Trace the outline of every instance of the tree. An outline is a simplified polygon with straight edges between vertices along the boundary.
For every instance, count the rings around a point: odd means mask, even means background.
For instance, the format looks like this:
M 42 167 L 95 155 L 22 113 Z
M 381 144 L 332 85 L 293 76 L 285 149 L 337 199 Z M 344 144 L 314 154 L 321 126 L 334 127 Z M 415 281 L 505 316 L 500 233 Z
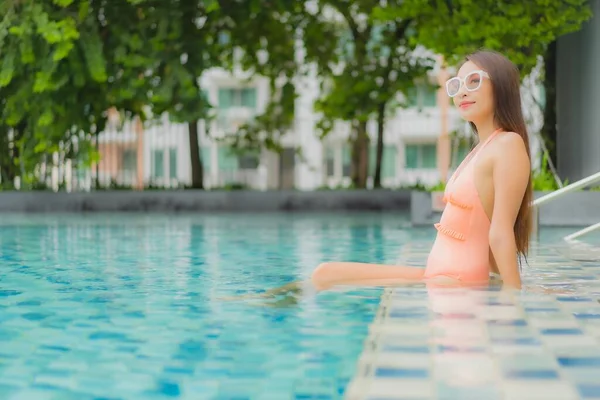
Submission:
M 383 155 L 383 136 L 386 114 L 396 109 L 401 103 L 393 102 L 401 92 L 405 94 L 415 85 L 415 79 L 425 76 L 427 71 L 433 66 L 433 60 L 426 56 L 419 56 L 414 53 L 415 46 L 408 40 L 414 33 L 412 29 L 413 18 L 399 19 L 394 13 L 390 14 L 388 8 L 394 11 L 400 2 L 385 2 L 377 0 L 345 1 L 341 0 L 324 0 L 319 3 L 325 8 L 334 9 L 337 15 L 342 16 L 337 28 L 342 32 L 339 39 L 339 67 L 328 75 L 324 76 L 323 87 L 325 94 L 317 103 L 316 107 L 325 117 L 318 123 L 324 137 L 330 132 L 336 120 L 348 121 L 351 126 L 350 142 L 352 151 L 352 162 L 351 175 L 353 186 L 365 188 L 368 175 L 370 139 L 367 130 L 367 122 L 375 117 L 377 121 L 377 137 L 374 187 L 381 187 L 381 167 Z
M 132 115 L 142 115 L 147 97 L 147 65 L 152 61 L 147 58 L 148 50 L 140 33 L 152 29 L 152 22 L 145 18 L 138 0 L 123 1 L 118 4 L 105 1 L 76 3 L 71 0 L 45 0 L 37 2 L 8 1 L 2 3 L 0 30 L 0 52 L 2 59 L 0 70 L 0 128 L 9 140 L 0 141 L 5 147 L 0 149 L 3 155 L 10 154 L 12 159 L 1 164 L 3 181 L 11 181 L 19 174 L 27 185 L 46 178 L 37 171 L 40 164 L 50 161 L 50 155 L 57 153 L 83 165 L 88 165 L 95 160 L 95 153 L 91 143 L 92 136 L 102 131 L 106 123 L 108 109 L 114 107 Z
M 554 146 L 556 138 L 555 87 L 555 40 L 562 35 L 579 30 L 582 24 L 592 16 L 588 0 L 530 0 L 521 2 L 505 0 L 486 0 L 475 2 L 471 0 L 405 0 L 401 6 L 396 7 L 393 13 L 399 19 L 414 18 L 418 27 L 412 41 L 443 55 L 450 64 L 458 62 L 464 55 L 482 47 L 502 52 L 520 67 L 523 76 L 527 75 L 536 64 L 539 56 L 544 56 L 546 71 L 544 82 L 546 97 L 546 105 L 542 135 L 546 141 L 556 165 L 556 154 Z
M 218 40 L 223 17 L 220 9 L 216 1 L 199 2 L 183 1 L 156 2 L 144 0 L 144 11 L 158 31 L 148 38 L 150 44 L 153 63 L 151 69 L 152 76 L 151 93 L 149 101 L 154 118 L 167 112 L 171 120 L 188 123 L 190 155 L 192 178 L 192 188 L 203 189 L 203 164 L 199 147 L 198 124 L 200 120 L 209 120 L 211 105 L 201 89 L 198 78 L 209 69 L 219 65 L 219 57 L 225 48 Z

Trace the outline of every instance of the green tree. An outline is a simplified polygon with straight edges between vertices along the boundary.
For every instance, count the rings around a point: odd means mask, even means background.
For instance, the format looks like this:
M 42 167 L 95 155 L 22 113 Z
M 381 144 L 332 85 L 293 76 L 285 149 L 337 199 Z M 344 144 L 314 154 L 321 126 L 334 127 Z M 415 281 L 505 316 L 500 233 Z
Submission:
M 254 76 L 258 75 L 267 78 L 269 82 L 269 94 L 263 112 L 227 136 L 226 140 L 238 152 L 257 152 L 264 150 L 279 153 L 283 150 L 282 143 L 283 137 L 290 132 L 294 125 L 298 82 L 310 72 L 311 67 L 316 65 L 320 73 L 328 74 L 331 69 L 330 65 L 335 59 L 335 38 L 338 33 L 337 29 L 316 10 L 311 10 L 303 0 L 293 0 L 285 2 L 273 2 L 266 8 L 261 0 L 221 1 L 222 8 L 227 8 L 231 28 L 227 36 L 236 54 L 228 53 L 227 65 L 229 69 L 237 66 Z M 297 51 L 302 48 L 302 57 Z
M 51 155 L 57 152 L 82 166 L 88 165 L 97 158 L 91 143 L 92 136 L 102 131 L 106 123 L 108 109 L 113 106 L 133 115 L 142 114 L 146 103 L 148 54 L 143 37 L 138 33 L 153 28 L 136 0 L 121 1 L 118 7 L 109 7 L 105 1 L 44 0 L 37 2 L 6 1 L 2 3 L 0 26 L 0 54 L 2 61 L 0 68 L 0 130 L 6 139 L 0 142 L 3 159 L 9 153 L 10 160 L 1 164 L 3 182 L 10 182 L 19 174 L 25 184 L 33 184 L 39 179 L 43 181 L 45 177 L 36 170 L 40 163 L 51 161 Z
M 555 87 L 556 51 L 555 40 L 561 36 L 579 30 L 583 22 L 587 21 L 592 15 L 588 0 L 530 0 L 526 1 L 492 0 L 475 1 L 471 0 L 405 0 L 401 6 L 396 7 L 394 14 L 397 19 L 413 18 L 417 23 L 416 35 L 412 39 L 414 43 L 418 43 L 444 56 L 449 63 L 455 63 L 461 60 L 465 54 L 483 47 L 504 53 L 521 68 L 522 76 L 527 75 L 536 64 L 539 56 L 544 56 L 545 68 L 544 82 L 546 97 L 542 134 L 550 151 L 552 160 L 556 165 L 556 153 L 555 149 L 556 133 Z
M 324 76 L 325 95 L 317 102 L 316 107 L 325 117 L 318 123 L 324 137 L 330 132 L 336 120 L 348 121 L 351 126 L 350 140 L 352 153 L 351 179 L 354 187 L 365 188 L 368 174 L 370 140 L 367 131 L 367 122 L 375 117 L 377 121 L 376 167 L 374 181 L 374 187 L 381 187 L 381 168 L 383 153 L 383 136 L 386 114 L 395 110 L 401 103 L 394 101 L 400 93 L 406 94 L 415 84 L 415 80 L 420 77 L 425 77 L 426 73 L 433 65 L 433 60 L 426 56 L 415 55 L 415 45 L 409 40 L 414 34 L 414 18 L 398 18 L 395 12 L 401 1 L 383 2 L 379 0 L 346 1 L 342 0 L 323 0 L 319 3 L 325 8 L 334 9 L 344 22 L 339 23 L 338 28 L 342 33 L 339 38 L 339 68 Z

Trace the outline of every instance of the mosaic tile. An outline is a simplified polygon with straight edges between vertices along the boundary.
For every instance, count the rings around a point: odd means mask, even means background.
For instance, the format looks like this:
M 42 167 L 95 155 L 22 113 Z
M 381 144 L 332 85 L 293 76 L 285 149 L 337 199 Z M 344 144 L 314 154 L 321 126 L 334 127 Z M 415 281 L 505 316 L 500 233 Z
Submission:
M 463 400 L 502 400 L 502 395 L 500 389 L 497 385 L 490 384 L 482 385 L 458 385 L 455 383 L 438 383 L 437 386 L 436 396 L 437 400 L 454 400 L 458 399 Z
M 579 398 L 574 386 L 567 382 L 559 381 L 553 381 L 545 379 L 536 381 L 537 380 L 530 380 L 508 381 L 501 382 L 501 386 L 504 394 L 504 399 L 511 400 L 521 400 L 525 397 L 529 400 L 574 400 Z
M 386 332 L 386 344 L 382 347 L 390 350 L 396 346 L 400 354 L 419 354 L 418 365 L 426 365 L 426 357 L 431 359 L 430 379 L 435 383 L 435 391 L 419 394 L 427 398 L 443 399 L 459 398 L 522 399 L 527 392 L 527 399 L 579 399 L 585 389 L 591 397 L 600 366 L 600 276 L 586 270 L 587 266 L 565 258 L 558 250 L 541 248 L 537 259 L 530 259 L 530 265 L 536 267 L 526 275 L 543 282 L 544 289 L 555 293 L 524 292 L 512 296 L 496 291 L 451 289 L 429 292 L 428 315 L 422 304 L 403 308 L 405 314 L 395 318 L 384 317 L 378 324 L 378 330 Z M 429 346 L 411 346 L 401 345 L 402 335 L 397 336 L 397 344 L 390 342 L 394 329 L 398 332 L 423 329 L 422 321 L 417 329 L 409 326 L 419 318 L 429 320 Z M 389 289 L 391 299 L 406 297 L 406 289 Z M 400 300 L 394 303 L 397 311 L 402 309 Z M 360 362 L 369 364 L 370 360 L 361 358 Z M 401 382 L 406 378 L 400 376 L 396 381 Z M 379 382 L 374 376 L 371 383 Z M 386 330 L 385 325 L 395 328 Z M 575 283 L 578 291 L 572 290 Z
M 580 384 L 576 386 L 580 396 L 585 399 L 596 398 L 594 399 L 600 398 L 600 385 L 598 384 Z

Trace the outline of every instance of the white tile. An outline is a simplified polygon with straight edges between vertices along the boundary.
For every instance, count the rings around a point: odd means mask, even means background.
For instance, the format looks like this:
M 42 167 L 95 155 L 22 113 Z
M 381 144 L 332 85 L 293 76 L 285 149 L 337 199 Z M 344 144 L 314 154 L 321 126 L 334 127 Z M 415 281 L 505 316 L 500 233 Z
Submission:
M 593 337 L 586 335 L 543 335 L 539 337 L 543 343 L 547 346 L 555 348 L 558 347 L 566 347 L 575 345 L 590 346 L 597 345 L 597 339 Z
M 434 392 L 434 385 L 432 381 L 426 380 L 413 380 L 385 378 L 386 379 L 373 379 L 370 384 L 366 393 L 367 397 L 390 397 L 394 396 L 398 397 L 423 398 L 428 398 L 432 396 Z
M 574 400 L 579 398 L 575 389 L 567 382 L 542 380 L 537 381 L 524 380 L 520 381 L 506 381 L 502 382 L 501 387 L 505 395 L 505 400 Z

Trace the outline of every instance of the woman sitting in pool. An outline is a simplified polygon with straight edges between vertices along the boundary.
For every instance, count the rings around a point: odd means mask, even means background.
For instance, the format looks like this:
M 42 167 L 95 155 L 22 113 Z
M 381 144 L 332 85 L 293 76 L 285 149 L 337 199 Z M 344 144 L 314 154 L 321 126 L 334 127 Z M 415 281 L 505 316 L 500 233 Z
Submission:
M 438 233 L 427 260 L 426 268 L 346 262 L 327 262 L 318 266 L 312 275 L 312 282 L 319 291 L 338 285 L 390 285 L 414 282 L 428 282 L 434 284 L 476 285 L 489 282 L 490 272 L 499 273 L 505 286 L 521 289 L 521 280 L 517 254 L 527 255 L 532 220 L 530 205 L 532 198 L 529 140 L 523 115 L 520 93 L 520 76 L 517 67 L 505 57 L 495 52 L 481 51 L 468 56 L 455 77 L 446 81 L 446 89 L 460 113 L 478 135 L 479 142 L 457 169 L 448 182 L 444 195 L 446 203 L 440 222 L 435 225 Z
M 467 156 L 447 183 L 444 197 L 446 204 L 439 223 L 435 224 L 438 233 L 424 268 L 351 262 L 327 262 L 318 266 L 312 275 L 311 281 L 316 290 L 325 290 L 338 285 L 367 286 L 397 285 L 424 282 L 431 286 L 444 285 L 478 286 L 488 284 L 491 272 L 498 274 L 506 287 L 521 289 L 521 279 L 517 256 L 527 254 L 532 221 L 530 206 L 532 199 L 532 187 L 528 133 L 522 112 L 520 92 L 520 75 L 516 66 L 505 57 L 495 52 L 481 51 L 467 56 L 457 75 L 446 82 L 446 89 L 460 113 L 478 135 L 479 143 Z M 295 282 L 263 293 L 260 297 L 270 297 L 302 291 L 303 285 Z

